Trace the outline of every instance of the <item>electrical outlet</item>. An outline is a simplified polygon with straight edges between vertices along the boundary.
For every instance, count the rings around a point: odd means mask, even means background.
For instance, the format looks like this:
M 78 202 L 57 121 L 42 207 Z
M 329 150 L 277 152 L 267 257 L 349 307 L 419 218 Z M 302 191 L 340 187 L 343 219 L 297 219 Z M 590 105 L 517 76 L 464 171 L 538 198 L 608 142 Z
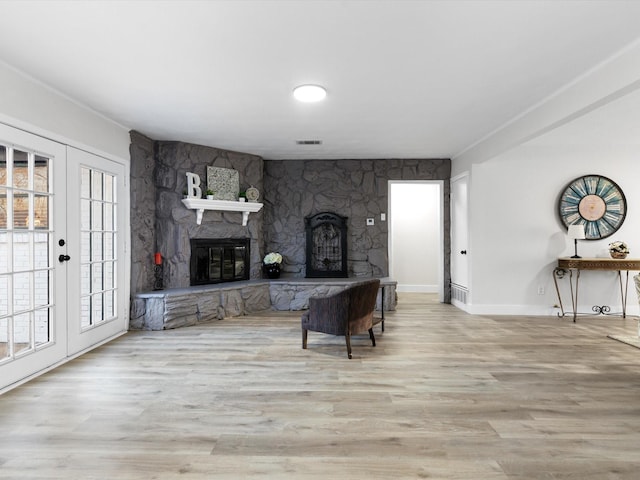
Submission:
M 545 293 L 545 287 L 541 285 L 539 285 L 537 289 L 537 294 L 540 295 L 544 295 Z
M 367 218 L 366 221 L 366 225 L 369 226 L 374 225 L 374 218 Z

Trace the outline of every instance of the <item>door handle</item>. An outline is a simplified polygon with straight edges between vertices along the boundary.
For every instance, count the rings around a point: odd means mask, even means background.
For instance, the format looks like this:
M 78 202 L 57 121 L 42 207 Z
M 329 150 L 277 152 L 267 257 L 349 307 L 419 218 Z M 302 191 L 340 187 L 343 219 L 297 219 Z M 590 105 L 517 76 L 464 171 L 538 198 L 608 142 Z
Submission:
M 460 254 L 465 255 L 467 254 L 467 251 L 466 250 L 462 250 L 461 249 Z
M 58 258 L 59 262 L 62 263 L 70 260 L 70 255 L 60 254 Z

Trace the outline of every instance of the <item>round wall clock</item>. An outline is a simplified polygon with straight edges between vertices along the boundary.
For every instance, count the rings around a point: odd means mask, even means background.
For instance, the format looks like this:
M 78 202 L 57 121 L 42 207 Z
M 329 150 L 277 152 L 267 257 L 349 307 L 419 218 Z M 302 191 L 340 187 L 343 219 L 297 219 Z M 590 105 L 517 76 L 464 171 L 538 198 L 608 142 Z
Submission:
M 251 187 L 247 189 L 245 193 L 246 197 L 249 202 L 257 202 L 257 201 L 259 197 L 259 190 L 252 186 Z
M 618 230 L 624 221 L 626 214 L 626 199 L 620 187 L 610 179 L 600 175 L 586 175 L 577 178 L 569 183 L 562 193 L 559 200 L 559 213 L 562 221 L 566 227 L 573 224 L 584 224 L 586 240 L 596 240 L 608 237 Z

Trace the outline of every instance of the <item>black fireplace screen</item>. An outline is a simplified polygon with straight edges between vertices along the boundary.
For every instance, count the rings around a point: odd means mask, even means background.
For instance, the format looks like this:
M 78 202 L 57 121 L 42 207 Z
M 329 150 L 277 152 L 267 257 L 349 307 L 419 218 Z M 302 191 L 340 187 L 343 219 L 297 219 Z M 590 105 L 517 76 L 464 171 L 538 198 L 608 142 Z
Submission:
M 240 239 L 191 239 L 191 259 L 190 266 L 191 286 L 245 280 L 249 280 L 250 241 L 246 238 Z
M 306 277 L 310 278 L 327 277 L 348 277 L 347 260 L 346 227 L 346 218 L 330 212 L 324 212 L 305 218 L 306 234 Z

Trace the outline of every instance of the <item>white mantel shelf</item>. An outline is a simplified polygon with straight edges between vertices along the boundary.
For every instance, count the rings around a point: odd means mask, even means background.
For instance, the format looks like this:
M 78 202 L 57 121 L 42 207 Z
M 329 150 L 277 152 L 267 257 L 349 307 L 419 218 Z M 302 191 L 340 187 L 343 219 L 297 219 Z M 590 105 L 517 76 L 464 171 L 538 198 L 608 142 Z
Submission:
M 242 212 L 242 221 L 243 227 L 247 225 L 249 214 L 253 212 L 257 212 L 263 207 L 263 203 L 251 202 L 247 202 L 220 200 L 211 200 L 196 198 L 186 198 L 181 201 L 188 209 L 196 210 L 196 221 L 199 226 L 202 221 L 204 210 L 231 211 L 235 211 Z

